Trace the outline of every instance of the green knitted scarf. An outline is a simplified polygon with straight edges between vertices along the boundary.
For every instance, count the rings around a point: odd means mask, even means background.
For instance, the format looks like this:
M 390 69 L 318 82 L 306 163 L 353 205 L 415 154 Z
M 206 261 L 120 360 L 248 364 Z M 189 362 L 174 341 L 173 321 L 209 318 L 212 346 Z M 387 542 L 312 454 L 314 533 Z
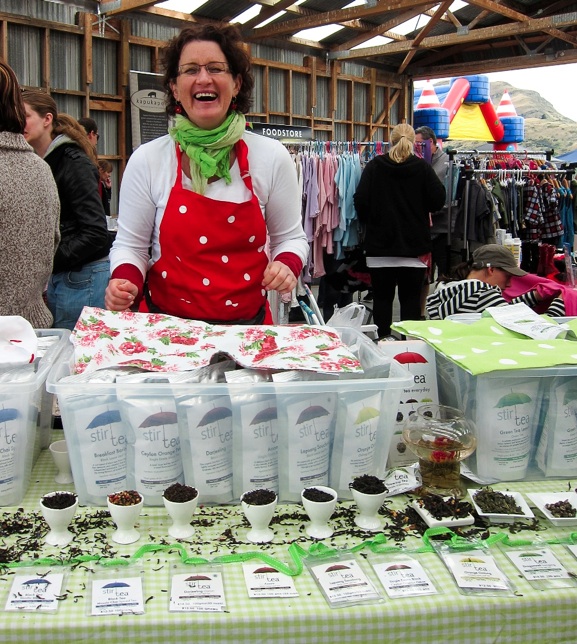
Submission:
M 244 114 L 234 111 L 227 118 L 219 127 L 212 130 L 205 130 L 198 127 L 182 115 L 176 115 L 175 125 L 170 131 L 170 135 L 180 146 L 190 159 L 190 170 L 193 189 L 200 194 L 204 194 L 209 179 L 215 176 L 225 179 L 226 183 L 231 183 L 230 170 L 230 154 L 235 143 L 239 141 L 245 131 L 246 121 Z

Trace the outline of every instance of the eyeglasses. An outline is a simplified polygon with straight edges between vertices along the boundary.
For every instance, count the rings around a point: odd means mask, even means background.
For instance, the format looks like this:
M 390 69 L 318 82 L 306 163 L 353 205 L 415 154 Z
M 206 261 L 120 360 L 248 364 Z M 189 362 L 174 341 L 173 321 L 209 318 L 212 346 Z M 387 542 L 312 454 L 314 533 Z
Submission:
M 100 135 L 98 132 L 96 135 L 97 141 L 100 139 Z
M 204 67 L 209 75 L 218 75 L 230 72 L 230 70 L 227 62 L 210 62 L 209 63 L 202 65 L 194 63 L 189 63 L 179 66 L 179 75 L 195 76 L 199 74 L 202 67 Z

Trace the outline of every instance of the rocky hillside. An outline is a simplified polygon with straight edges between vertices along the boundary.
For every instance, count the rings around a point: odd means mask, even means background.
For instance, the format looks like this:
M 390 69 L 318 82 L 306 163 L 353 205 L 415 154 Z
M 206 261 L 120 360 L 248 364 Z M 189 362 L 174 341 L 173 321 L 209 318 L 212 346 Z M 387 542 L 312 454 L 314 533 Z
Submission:
M 518 115 L 525 118 L 525 141 L 518 147 L 530 150 L 546 150 L 553 149 L 556 154 L 563 154 L 577 148 L 577 123 L 556 111 L 552 104 L 535 91 L 515 88 L 510 82 L 494 81 L 490 85 L 492 102 L 497 107 L 506 89 L 508 91 Z M 469 141 L 465 142 L 451 141 L 451 147 L 470 148 L 475 142 Z M 481 144 L 486 142 L 477 142 Z

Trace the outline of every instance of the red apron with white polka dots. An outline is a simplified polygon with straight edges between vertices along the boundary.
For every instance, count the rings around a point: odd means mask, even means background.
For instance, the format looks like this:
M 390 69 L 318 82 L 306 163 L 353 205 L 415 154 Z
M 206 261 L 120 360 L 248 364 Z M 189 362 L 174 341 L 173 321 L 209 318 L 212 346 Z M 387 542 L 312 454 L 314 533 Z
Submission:
M 184 188 L 182 184 L 181 149 L 176 147 L 178 163 L 176 180 L 170 194 L 159 230 L 160 257 L 150 268 L 147 279 L 147 298 L 155 307 L 168 314 L 185 318 L 224 323 L 251 320 L 262 310 L 266 302 L 266 293 L 261 284 L 268 259 L 265 251 L 266 227 L 263 215 L 253 189 L 248 164 L 248 148 L 241 139 L 234 147 L 241 175 L 252 196 L 248 202 L 238 203 L 218 201 Z M 143 300 L 142 310 L 152 308 Z

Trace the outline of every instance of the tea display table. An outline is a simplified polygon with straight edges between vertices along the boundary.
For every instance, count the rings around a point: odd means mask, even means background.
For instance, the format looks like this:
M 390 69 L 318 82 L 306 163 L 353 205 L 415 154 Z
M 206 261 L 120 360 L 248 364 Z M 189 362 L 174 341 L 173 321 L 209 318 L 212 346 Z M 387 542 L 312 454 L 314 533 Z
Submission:
M 486 643 L 537 642 L 574 643 L 577 630 L 577 588 L 536 591 L 525 581 L 502 553 L 493 549 L 499 565 L 516 585 L 516 597 L 465 596 L 459 593 L 448 571 L 436 554 L 428 551 L 417 556 L 441 591 L 436 595 L 390 600 L 362 554 L 362 566 L 385 599 L 382 603 L 330 609 L 306 568 L 293 580 L 299 597 L 287 599 L 249 599 L 240 562 L 222 564 L 227 612 L 170 613 L 167 608 L 170 591 L 170 568 L 181 560 L 177 549 L 144 552 L 131 570 L 142 571 L 146 613 L 104 617 L 89 617 L 90 579 L 93 570 L 103 564 L 89 562 L 66 568 L 65 591 L 55 613 L 3 611 L 16 568 L 0 568 L 0 643 L 21 644 L 36 642 L 138 642 L 142 644 L 263 642 L 333 644 L 451 642 Z M 196 529 L 192 538 L 180 542 L 189 556 L 210 559 L 231 553 L 262 552 L 292 567 L 288 546 L 296 540 L 306 551 L 314 542 L 304 532 L 308 520 L 300 504 L 281 504 L 276 508 L 273 543 L 262 545 L 251 544 L 245 537 L 249 528 L 239 506 L 202 507 L 202 499 L 192 521 Z M 61 550 L 44 545 L 40 535 L 38 548 L 30 553 L 35 558 L 66 556 L 69 548 L 77 547 L 85 554 L 100 554 L 109 546 L 114 557 L 130 557 L 145 544 L 173 544 L 167 530 L 172 522 L 164 507 L 144 508 L 139 521 L 140 542 L 122 547 L 109 540 L 114 527 L 108 519 L 107 526 L 78 532 L 71 545 Z M 43 451 L 36 465 L 27 495 L 20 505 L 26 513 L 37 512 L 40 496 L 55 489 L 74 489 L 54 483 L 55 468 L 48 452 Z M 354 503 L 346 501 L 337 503 L 334 536 L 324 542 L 328 547 L 352 547 L 375 535 L 361 532 L 354 524 Z M 556 480 L 494 486 L 526 493 L 567 491 L 569 482 Z M 542 517 L 539 532 L 526 531 L 510 537 L 554 539 L 568 537 L 573 528 L 555 528 Z M 561 545 L 554 545 L 554 553 L 571 570 L 577 572 L 577 560 Z M 420 538 L 410 536 L 402 545 L 414 548 L 424 545 Z M 75 521 L 80 521 L 98 508 L 79 508 Z M 407 507 L 409 497 L 401 496 L 391 502 L 399 508 Z M 3 522 L 18 509 L 5 507 L 0 509 Z M 0 537 L 0 549 L 9 547 L 15 537 Z M 506 531 L 506 526 L 491 526 L 491 532 Z M 360 553 L 370 555 L 364 548 Z

